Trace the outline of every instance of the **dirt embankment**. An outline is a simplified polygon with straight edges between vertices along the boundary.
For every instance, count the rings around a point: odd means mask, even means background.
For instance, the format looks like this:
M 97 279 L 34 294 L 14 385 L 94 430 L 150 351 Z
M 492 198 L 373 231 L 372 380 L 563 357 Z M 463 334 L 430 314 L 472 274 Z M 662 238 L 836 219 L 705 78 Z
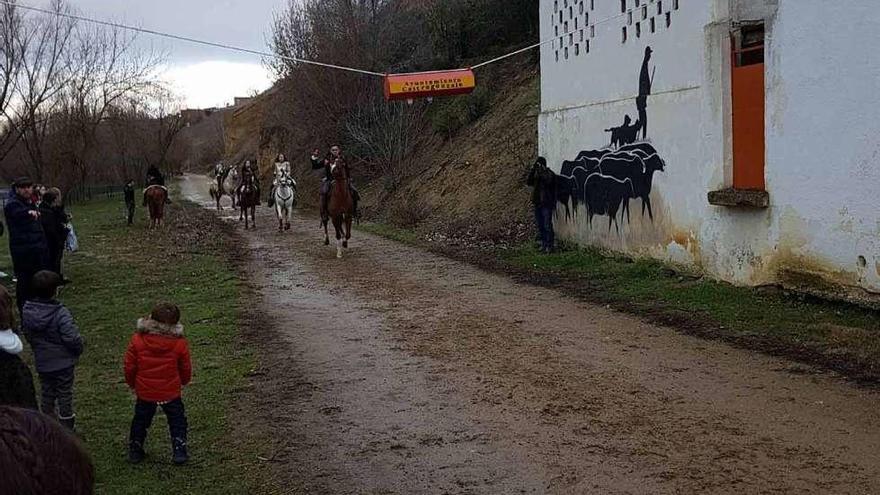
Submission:
M 366 216 L 445 237 L 465 237 L 493 241 L 523 239 L 531 229 L 527 189 L 524 183 L 527 165 L 534 159 L 537 148 L 537 117 L 539 109 L 539 85 L 538 68 L 527 57 L 488 68 L 477 75 L 485 94 L 486 113 L 446 137 L 434 131 L 430 108 L 422 141 L 410 158 L 406 178 L 392 191 L 387 190 L 385 178 L 357 176 L 356 182 L 362 192 Z M 315 206 L 319 177 L 309 169 L 307 149 L 290 149 L 286 142 L 299 141 L 279 127 L 270 125 L 269 110 L 283 104 L 280 93 L 273 89 L 256 98 L 248 104 L 227 114 L 225 121 L 226 162 L 238 164 L 246 159 L 258 160 L 264 180 L 271 175 L 271 164 L 278 151 L 286 152 L 293 166 L 301 191 L 300 204 Z M 437 100 L 431 105 L 443 105 L 443 101 Z

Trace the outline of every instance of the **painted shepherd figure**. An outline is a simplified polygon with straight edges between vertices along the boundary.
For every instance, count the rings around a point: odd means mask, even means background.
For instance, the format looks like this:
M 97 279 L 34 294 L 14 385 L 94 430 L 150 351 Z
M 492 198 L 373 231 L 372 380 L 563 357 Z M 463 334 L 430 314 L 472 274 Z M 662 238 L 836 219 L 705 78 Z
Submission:
M 651 47 L 646 47 L 643 62 L 641 69 L 639 83 L 639 93 L 636 101 L 639 117 L 638 121 L 641 125 L 642 135 L 642 139 L 647 139 L 648 122 L 647 113 L 647 99 L 652 90 L 652 82 L 653 78 L 649 68 L 649 64 L 652 53 Z

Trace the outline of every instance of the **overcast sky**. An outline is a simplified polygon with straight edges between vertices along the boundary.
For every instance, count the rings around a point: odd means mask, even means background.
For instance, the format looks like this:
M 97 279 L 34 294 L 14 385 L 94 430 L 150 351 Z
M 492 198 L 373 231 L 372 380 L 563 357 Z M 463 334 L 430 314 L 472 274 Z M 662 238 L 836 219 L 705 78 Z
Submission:
M 131 24 L 146 28 L 253 49 L 269 51 L 267 41 L 271 28 L 273 13 L 284 7 L 288 0 L 68 0 L 82 15 Z M 231 102 L 234 96 L 246 96 L 254 90 L 263 91 L 271 85 L 271 73 L 264 68 L 260 57 L 225 50 L 158 38 L 140 34 L 141 41 L 167 52 L 169 56 L 165 76 L 177 89 L 188 107 L 205 107 L 222 106 Z M 45 5 L 47 0 L 23 0 L 24 4 Z

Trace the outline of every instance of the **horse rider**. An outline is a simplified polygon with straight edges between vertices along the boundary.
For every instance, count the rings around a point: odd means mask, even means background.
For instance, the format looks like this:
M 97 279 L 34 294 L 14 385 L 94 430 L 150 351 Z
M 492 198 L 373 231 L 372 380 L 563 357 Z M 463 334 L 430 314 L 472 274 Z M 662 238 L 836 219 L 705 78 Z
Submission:
M 323 168 L 325 172 L 325 176 L 322 180 L 320 191 L 321 212 L 322 216 L 328 215 L 329 192 L 333 180 L 331 170 L 334 163 L 344 166 L 347 172 L 349 188 L 352 195 L 354 215 L 355 219 L 358 217 L 358 202 L 360 198 L 358 192 L 353 185 L 350 174 L 351 170 L 347 161 L 342 154 L 341 148 L 337 145 L 330 147 L 330 151 L 323 160 L 319 158 L 319 150 L 315 149 L 312 153 L 311 157 L 312 169 L 317 170 Z
M 274 194 L 276 189 L 280 182 L 280 179 L 285 175 L 291 178 L 291 165 L 285 158 L 284 154 L 279 154 L 275 160 L 273 172 L 274 180 L 269 192 L 268 206 L 270 207 L 274 206 Z
M 222 162 L 218 162 L 218 164 L 216 165 L 214 170 L 215 178 L 219 178 L 223 177 L 226 171 L 224 164 Z
M 153 186 L 160 186 L 165 188 L 165 178 L 161 171 L 154 165 L 150 165 L 147 172 L 146 188 Z M 166 204 L 171 202 L 168 194 L 166 194 Z M 144 204 L 146 204 L 146 189 L 144 192 Z
M 236 188 L 236 194 L 240 196 L 243 185 L 251 181 L 252 181 L 255 186 L 257 190 L 257 195 L 259 198 L 259 189 L 260 191 L 259 181 L 257 178 L 256 172 L 251 164 L 250 160 L 246 160 L 245 164 L 242 167 L 239 180 L 239 184 Z

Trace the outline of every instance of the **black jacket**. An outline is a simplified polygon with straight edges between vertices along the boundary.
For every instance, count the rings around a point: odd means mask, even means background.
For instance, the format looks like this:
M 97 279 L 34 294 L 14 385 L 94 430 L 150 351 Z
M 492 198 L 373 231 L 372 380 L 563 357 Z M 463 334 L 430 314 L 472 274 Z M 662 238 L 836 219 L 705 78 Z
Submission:
M 37 271 L 43 268 L 47 255 L 47 240 L 40 220 L 32 217 L 29 212 L 39 210 L 30 201 L 14 194 L 4 208 L 9 235 L 9 244 L 15 270 L 20 272 Z
M 127 205 L 134 205 L 135 199 L 134 187 L 130 186 L 129 184 L 124 187 L 124 200 Z
M 62 206 L 55 207 L 47 205 L 41 204 L 39 211 L 41 215 L 40 219 L 48 246 L 58 248 L 59 246 L 63 247 L 67 238 L 68 232 L 66 225 L 68 218 L 67 214 Z
M 0 394 L 0 405 L 32 409 L 36 410 L 37 406 L 34 383 L 31 371 L 18 355 L 12 355 L 0 349 Z
M 555 207 L 557 199 L 557 186 L 556 175 L 548 168 L 534 165 L 529 173 L 527 180 L 527 184 L 533 187 L 531 200 L 533 205 L 537 207 Z

